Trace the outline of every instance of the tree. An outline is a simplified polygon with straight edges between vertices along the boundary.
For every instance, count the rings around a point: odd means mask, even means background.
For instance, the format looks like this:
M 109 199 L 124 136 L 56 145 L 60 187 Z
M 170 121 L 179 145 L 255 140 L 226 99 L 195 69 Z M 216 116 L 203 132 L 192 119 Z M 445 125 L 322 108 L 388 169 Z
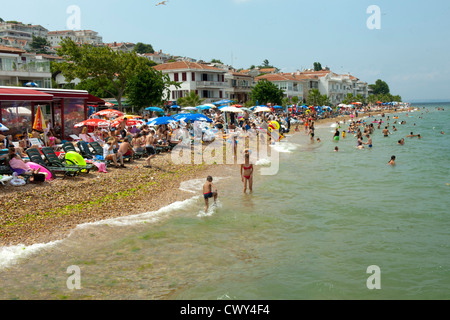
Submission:
M 321 63 L 317 62 L 314 62 L 313 67 L 314 65 L 314 71 L 321 71 L 322 69 Z
M 74 89 L 79 90 L 84 90 L 97 97 L 102 98 L 114 98 L 114 94 L 111 93 L 113 93 L 117 94 L 115 90 L 116 90 L 112 83 L 111 83 L 107 86 L 107 90 L 105 90 L 97 86 L 96 81 L 92 79 L 85 79 L 78 84 L 74 86 Z
M 129 104 L 141 108 L 147 106 L 163 104 L 163 96 L 169 97 L 169 86 L 173 84 L 179 87 L 181 84 L 171 81 L 168 75 L 154 69 L 149 66 L 147 66 L 141 69 L 128 80 L 127 85 L 127 99 Z
M 266 68 L 272 67 L 271 66 L 269 62 L 269 60 L 265 59 L 263 62 L 262 66 Z
M 32 37 L 32 41 L 30 45 L 31 49 L 39 53 L 46 53 L 45 47 L 49 47 L 51 45 L 49 42 L 46 38 L 33 35 Z
M 221 60 L 217 59 L 213 59 L 212 58 L 211 63 L 223 64 L 223 62 Z
M 81 80 L 91 79 L 97 86 L 114 97 L 118 101 L 119 109 L 123 109 L 121 101 L 127 87 L 127 81 L 138 72 L 137 71 L 148 66 L 147 59 L 138 57 L 135 52 L 130 52 L 114 51 L 108 47 L 97 47 L 86 44 L 79 46 L 70 39 L 64 39 L 60 44 L 61 47 L 57 50 L 58 55 L 66 61 L 59 64 L 59 68 L 65 76 L 66 80 L 71 81 L 78 77 Z M 110 90 L 111 84 L 114 90 Z
M 251 99 L 258 102 L 260 104 L 264 104 L 271 103 L 281 105 L 284 94 L 284 91 L 271 82 L 265 80 L 261 80 L 254 86 L 251 92 Z
M 310 105 L 317 106 L 321 104 L 321 95 L 318 89 L 311 89 L 308 94 L 307 100 L 307 104 Z
M 135 52 L 140 54 L 149 53 L 154 53 L 154 50 L 151 44 L 146 44 L 139 42 L 135 45 L 134 50 Z
M 1 18 L 0 17 L 0 22 L 4 22 L 5 21 Z
M 190 106 L 195 107 L 199 105 L 201 105 L 204 100 L 205 99 L 201 99 L 195 92 L 196 91 L 191 91 L 187 96 L 180 98 L 177 100 L 177 104 L 183 107 L 187 107 Z
M 352 102 L 356 102 L 356 98 L 352 93 L 348 93 L 346 97 L 342 100 L 342 103 L 347 104 L 351 104 Z
M 382 94 L 380 95 L 385 95 L 390 93 L 390 90 L 388 84 L 380 79 L 379 79 L 373 84 L 369 85 L 369 87 L 373 90 L 373 94 L 377 95 Z

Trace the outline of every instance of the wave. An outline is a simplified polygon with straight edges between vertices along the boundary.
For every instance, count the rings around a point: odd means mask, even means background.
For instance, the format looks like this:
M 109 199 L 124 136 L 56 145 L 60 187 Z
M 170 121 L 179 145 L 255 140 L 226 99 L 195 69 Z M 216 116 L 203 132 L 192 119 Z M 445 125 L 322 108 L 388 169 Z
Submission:
M 29 246 L 21 245 L 17 245 L 5 247 L 0 247 L 0 269 L 3 269 L 15 264 L 21 259 L 28 257 L 43 250 L 47 249 L 56 245 L 63 241 L 59 240 L 57 241 L 51 242 L 43 244 L 34 244 Z

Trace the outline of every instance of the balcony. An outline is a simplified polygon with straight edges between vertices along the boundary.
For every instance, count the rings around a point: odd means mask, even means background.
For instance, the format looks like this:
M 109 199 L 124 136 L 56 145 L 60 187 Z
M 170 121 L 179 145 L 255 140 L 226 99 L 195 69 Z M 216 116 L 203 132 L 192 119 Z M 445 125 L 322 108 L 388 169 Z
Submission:
M 9 63 L 4 63 L 0 64 L 0 71 L 7 72 L 18 72 L 39 73 L 50 73 L 50 62 L 46 61 L 42 62 L 31 62 L 24 64 L 16 64 L 15 62 Z
M 197 81 L 196 84 L 197 88 L 224 88 L 229 86 L 227 82 L 223 82 L 207 81 Z

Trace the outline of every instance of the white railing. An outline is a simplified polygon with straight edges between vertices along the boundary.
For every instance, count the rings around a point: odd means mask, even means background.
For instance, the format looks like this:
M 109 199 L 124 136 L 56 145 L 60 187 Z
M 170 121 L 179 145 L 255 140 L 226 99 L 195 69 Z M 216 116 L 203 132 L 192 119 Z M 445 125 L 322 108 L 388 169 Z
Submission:
M 227 87 L 228 85 L 228 83 L 227 82 L 223 82 L 207 81 L 197 81 L 196 83 L 197 87 Z

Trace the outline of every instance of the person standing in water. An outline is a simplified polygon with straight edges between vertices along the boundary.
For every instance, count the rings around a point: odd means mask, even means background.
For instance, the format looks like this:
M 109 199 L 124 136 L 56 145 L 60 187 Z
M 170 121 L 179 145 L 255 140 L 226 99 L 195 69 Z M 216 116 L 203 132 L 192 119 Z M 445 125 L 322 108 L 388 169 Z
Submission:
M 247 182 L 248 184 L 250 193 L 252 193 L 253 181 L 253 166 L 250 162 L 250 155 L 248 151 L 246 151 L 245 154 L 245 163 L 241 165 L 241 170 L 240 168 L 241 175 L 241 179 L 244 185 L 244 187 L 243 192 L 246 193 L 247 187 Z
M 205 213 L 207 213 L 209 206 L 209 198 L 214 198 L 214 204 L 216 204 L 216 202 L 218 195 L 217 188 L 212 184 L 213 178 L 210 176 L 207 177 L 207 181 L 203 186 L 203 194 L 205 202 Z

